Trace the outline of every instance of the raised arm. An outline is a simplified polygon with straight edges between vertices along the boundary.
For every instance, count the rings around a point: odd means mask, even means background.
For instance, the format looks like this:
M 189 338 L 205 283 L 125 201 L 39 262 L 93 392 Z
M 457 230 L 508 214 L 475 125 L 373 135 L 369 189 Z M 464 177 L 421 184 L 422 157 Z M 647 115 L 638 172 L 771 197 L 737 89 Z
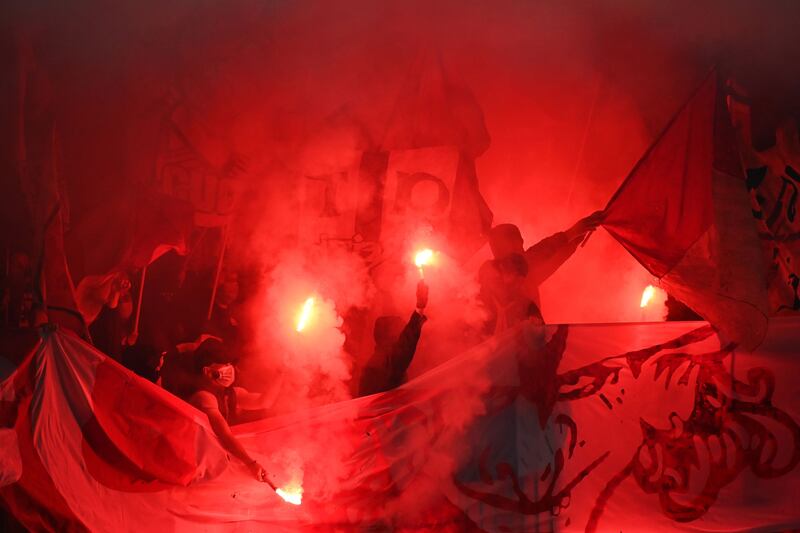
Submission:
M 390 379 L 393 384 L 399 383 L 405 373 L 412 362 L 421 333 L 422 327 L 424 323 L 427 319 L 423 313 L 428 301 L 428 286 L 421 280 L 418 284 L 416 294 L 416 308 L 408 322 L 400 334 L 396 343 L 391 352 L 389 364 L 390 368 Z
M 526 250 L 525 255 L 529 269 L 527 278 L 539 285 L 547 279 L 574 253 L 578 246 L 587 236 L 590 232 L 594 231 L 601 222 L 604 215 L 604 211 L 597 211 L 579 220 L 571 227 L 565 231 L 559 232 L 543 239 Z

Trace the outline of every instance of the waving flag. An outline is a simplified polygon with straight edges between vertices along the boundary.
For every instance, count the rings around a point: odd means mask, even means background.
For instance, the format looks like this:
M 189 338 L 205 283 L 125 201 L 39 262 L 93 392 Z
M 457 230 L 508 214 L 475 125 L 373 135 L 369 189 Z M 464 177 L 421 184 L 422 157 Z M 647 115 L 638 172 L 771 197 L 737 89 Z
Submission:
M 73 284 L 64 248 L 64 228 L 68 225 L 70 216 L 63 178 L 59 131 L 51 104 L 52 96 L 49 78 L 44 70 L 36 67 L 33 58 L 33 47 L 28 37 L 18 36 L 17 48 L 18 54 L 17 102 L 14 110 L 17 114 L 17 162 L 19 185 L 27 206 L 34 239 L 34 258 L 36 271 L 35 290 L 36 297 L 49 322 L 60 325 L 83 335 L 87 332 L 86 327 L 76 304 Z
M 728 100 L 733 120 L 738 131 L 741 149 L 747 170 L 747 186 L 750 192 L 753 216 L 757 225 L 767 265 L 771 314 L 779 315 L 800 313 L 800 270 L 797 265 L 800 260 L 800 219 L 797 214 L 800 180 L 800 141 L 797 123 L 794 119 L 785 119 L 776 131 L 776 146 L 757 152 L 752 145 L 750 104 L 740 87 L 730 80 L 728 87 Z
M 709 321 L 726 337 L 748 348 L 756 347 L 766 334 L 768 309 L 765 269 L 756 228 L 752 219 L 744 174 L 738 154 L 736 138 L 715 73 L 708 77 L 673 119 L 634 168 L 608 204 L 603 225 L 641 264 L 660 280 L 667 291 Z
M 105 303 L 112 283 L 121 272 L 129 274 L 151 263 L 171 249 L 185 255 L 192 228 L 193 209 L 187 202 L 160 194 L 146 195 L 142 194 L 134 201 L 114 200 L 91 211 L 80 220 L 67 235 L 67 247 L 71 271 L 77 281 L 76 295 L 78 307 L 87 322 L 93 322 Z

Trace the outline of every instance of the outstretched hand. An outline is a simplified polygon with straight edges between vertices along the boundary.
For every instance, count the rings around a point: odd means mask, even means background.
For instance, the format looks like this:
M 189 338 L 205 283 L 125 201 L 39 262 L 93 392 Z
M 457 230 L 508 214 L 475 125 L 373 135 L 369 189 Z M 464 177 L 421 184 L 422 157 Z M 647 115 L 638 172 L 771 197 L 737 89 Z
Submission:
M 595 230 L 602 222 L 605 217 L 605 211 L 599 210 L 579 220 L 570 228 L 566 232 L 568 240 L 572 241 L 585 238 L 587 234 Z
M 254 461 L 247 465 L 250 471 L 258 481 L 263 482 L 268 482 L 266 470 L 256 461 Z
M 427 306 L 428 300 L 428 294 L 429 292 L 428 287 L 425 283 L 424 280 L 420 280 L 417 285 L 416 294 L 416 308 L 422 310 Z

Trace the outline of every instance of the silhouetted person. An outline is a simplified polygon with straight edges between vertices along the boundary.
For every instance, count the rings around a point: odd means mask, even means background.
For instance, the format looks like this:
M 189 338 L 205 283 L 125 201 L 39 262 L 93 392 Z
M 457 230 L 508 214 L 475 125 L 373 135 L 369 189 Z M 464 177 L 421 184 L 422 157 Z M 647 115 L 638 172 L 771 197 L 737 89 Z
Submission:
M 166 351 L 182 340 L 178 330 L 178 323 L 182 316 L 181 310 L 177 306 L 177 295 L 185 275 L 186 258 L 180 256 L 174 251 L 170 251 L 149 265 L 142 298 L 142 307 L 140 319 L 138 342 L 143 342 L 152 346 L 159 351 Z
M 573 253 L 590 232 L 595 230 L 602 220 L 603 212 L 598 211 L 577 222 L 567 230 L 555 234 L 540 241 L 526 250 L 523 246 L 524 241 L 517 226 L 510 224 L 501 224 L 492 228 L 489 233 L 489 244 L 495 259 L 484 262 L 479 271 L 479 281 L 481 286 L 480 297 L 489 313 L 487 324 L 487 330 L 490 324 L 499 325 L 503 328 L 515 326 L 515 321 L 498 322 L 498 314 L 501 300 L 509 300 L 508 295 L 496 292 L 504 286 L 498 281 L 508 274 L 508 267 L 505 274 L 500 269 L 509 256 L 516 254 L 524 259 L 527 269 L 524 279 L 518 286 L 519 292 L 535 305 L 541 317 L 541 306 L 538 287 L 555 272 Z M 496 332 L 489 329 L 490 333 Z
M 668 294 L 664 303 L 666 311 L 665 321 L 702 321 L 704 319 L 690 308 L 672 296 Z
M 204 332 L 221 338 L 228 346 L 237 346 L 240 341 L 239 325 L 232 311 L 232 307 L 239 297 L 239 283 L 237 274 L 229 272 L 225 274 L 218 287 L 210 320 L 206 321 L 203 329 Z
M 539 323 L 543 323 L 542 315 L 537 305 L 525 292 L 524 286 L 528 273 L 527 263 L 523 255 L 515 252 L 500 259 L 490 261 L 491 269 L 484 273 L 483 287 L 487 293 L 491 295 L 493 307 L 484 331 L 489 334 L 499 333 L 525 320 L 534 320 Z
M 428 301 L 428 288 L 424 281 L 420 281 L 417 286 L 416 295 L 416 308 L 405 326 L 401 317 L 397 316 L 386 316 L 377 318 L 373 330 L 376 346 L 375 351 L 363 370 L 359 386 L 358 395 L 363 396 L 387 391 L 398 387 L 407 380 L 407 370 L 413 359 L 421 333 L 422 327 L 427 318 L 423 313 Z
M 221 339 L 208 335 L 201 335 L 196 341 L 180 343 L 174 346 L 164 354 L 163 363 L 160 371 L 161 385 L 164 389 L 177 396 L 187 400 L 196 388 L 197 374 L 194 367 L 197 352 L 199 348 L 206 340 L 211 339 L 221 342 Z
M 139 376 L 152 382 L 157 383 L 160 377 L 160 373 L 164 359 L 164 354 L 152 346 L 147 344 L 138 343 L 133 346 L 126 346 L 122 351 L 121 364 Z
M 123 348 L 127 342 L 130 334 L 130 323 L 133 312 L 133 305 L 130 280 L 124 273 L 114 277 L 107 292 L 103 301 L 100 311 L 89 327 L 93 343 L 98 349 L 120 362 Z
M 3 280 L 2 299 L 4 314 L 3 324 L 15 327 L 28 327 L 32 325 L 33 291 L 32 271 L 29 256 L 22 252 L 14 252 L 8 260 L 6 276 Z

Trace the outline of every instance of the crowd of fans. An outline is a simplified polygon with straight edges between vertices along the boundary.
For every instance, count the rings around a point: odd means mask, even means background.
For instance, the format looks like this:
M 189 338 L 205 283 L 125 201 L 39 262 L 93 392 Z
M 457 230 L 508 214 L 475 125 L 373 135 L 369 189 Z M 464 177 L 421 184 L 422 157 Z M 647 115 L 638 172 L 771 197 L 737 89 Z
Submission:
M 187 271 L 185 260 L 176 254 L 168 254 L 149 266 L 144 290 L 140 290 L 141 272 L 121 272 L 109 276 L 94 293 L 95 302 L 87 316 L 89 340 L 100 350 L 143 378 L 155 383 L 204 412 L 221 442 L 231 454 L 245 463 L 257 479 L 266 480 L 265 471 L 235 439 L 229 425 L 267 415 L 282 386 L 282 374 L 277 374 L 264 392 L 254 393 L 243 388 L 236 372 L 244 341 L 237 312 L 254 290 L 241 291 L 241 281 L 249 282 L 246 273 L 229 271 L 220 275 L 213 303 L 209 310 L 210 288 L 213 284 L 212 272 Z M 526 249 L 518 227 L 508 224 L 496 226 L 489 234 L 489 243 L 494 257 L 483 264 L 477 274 L 480 285 L 480 299 L 488 314 L 482 333 L 484 337 L 492 336 L 523 321 L 544 322 L 537 287 L 562 264 L 600 223 L 603 214 L 599 212 L 582 219 L 566 231 L 555 234 Z M 372 325 L 374 348 L 353 388 L 354 395 L 363 396 L 390 390 L 404 383 L 427 317 L 428 286 L 421 280 L 416 287 L 416 306 L 408 320 L 398 316 L 379 316 Z M 35 326 L 46 320 L 35 304 L 34 274 L 30 259 L 23 252 L 8 256 L 2 291 L 2 318 L 6 328 L 23 328 Z M 668 319 L 694 319 L 698 317 L 671 297 L 667 302 Z M 141 294 L 141 309 L 136 317 L 137 296 Z

